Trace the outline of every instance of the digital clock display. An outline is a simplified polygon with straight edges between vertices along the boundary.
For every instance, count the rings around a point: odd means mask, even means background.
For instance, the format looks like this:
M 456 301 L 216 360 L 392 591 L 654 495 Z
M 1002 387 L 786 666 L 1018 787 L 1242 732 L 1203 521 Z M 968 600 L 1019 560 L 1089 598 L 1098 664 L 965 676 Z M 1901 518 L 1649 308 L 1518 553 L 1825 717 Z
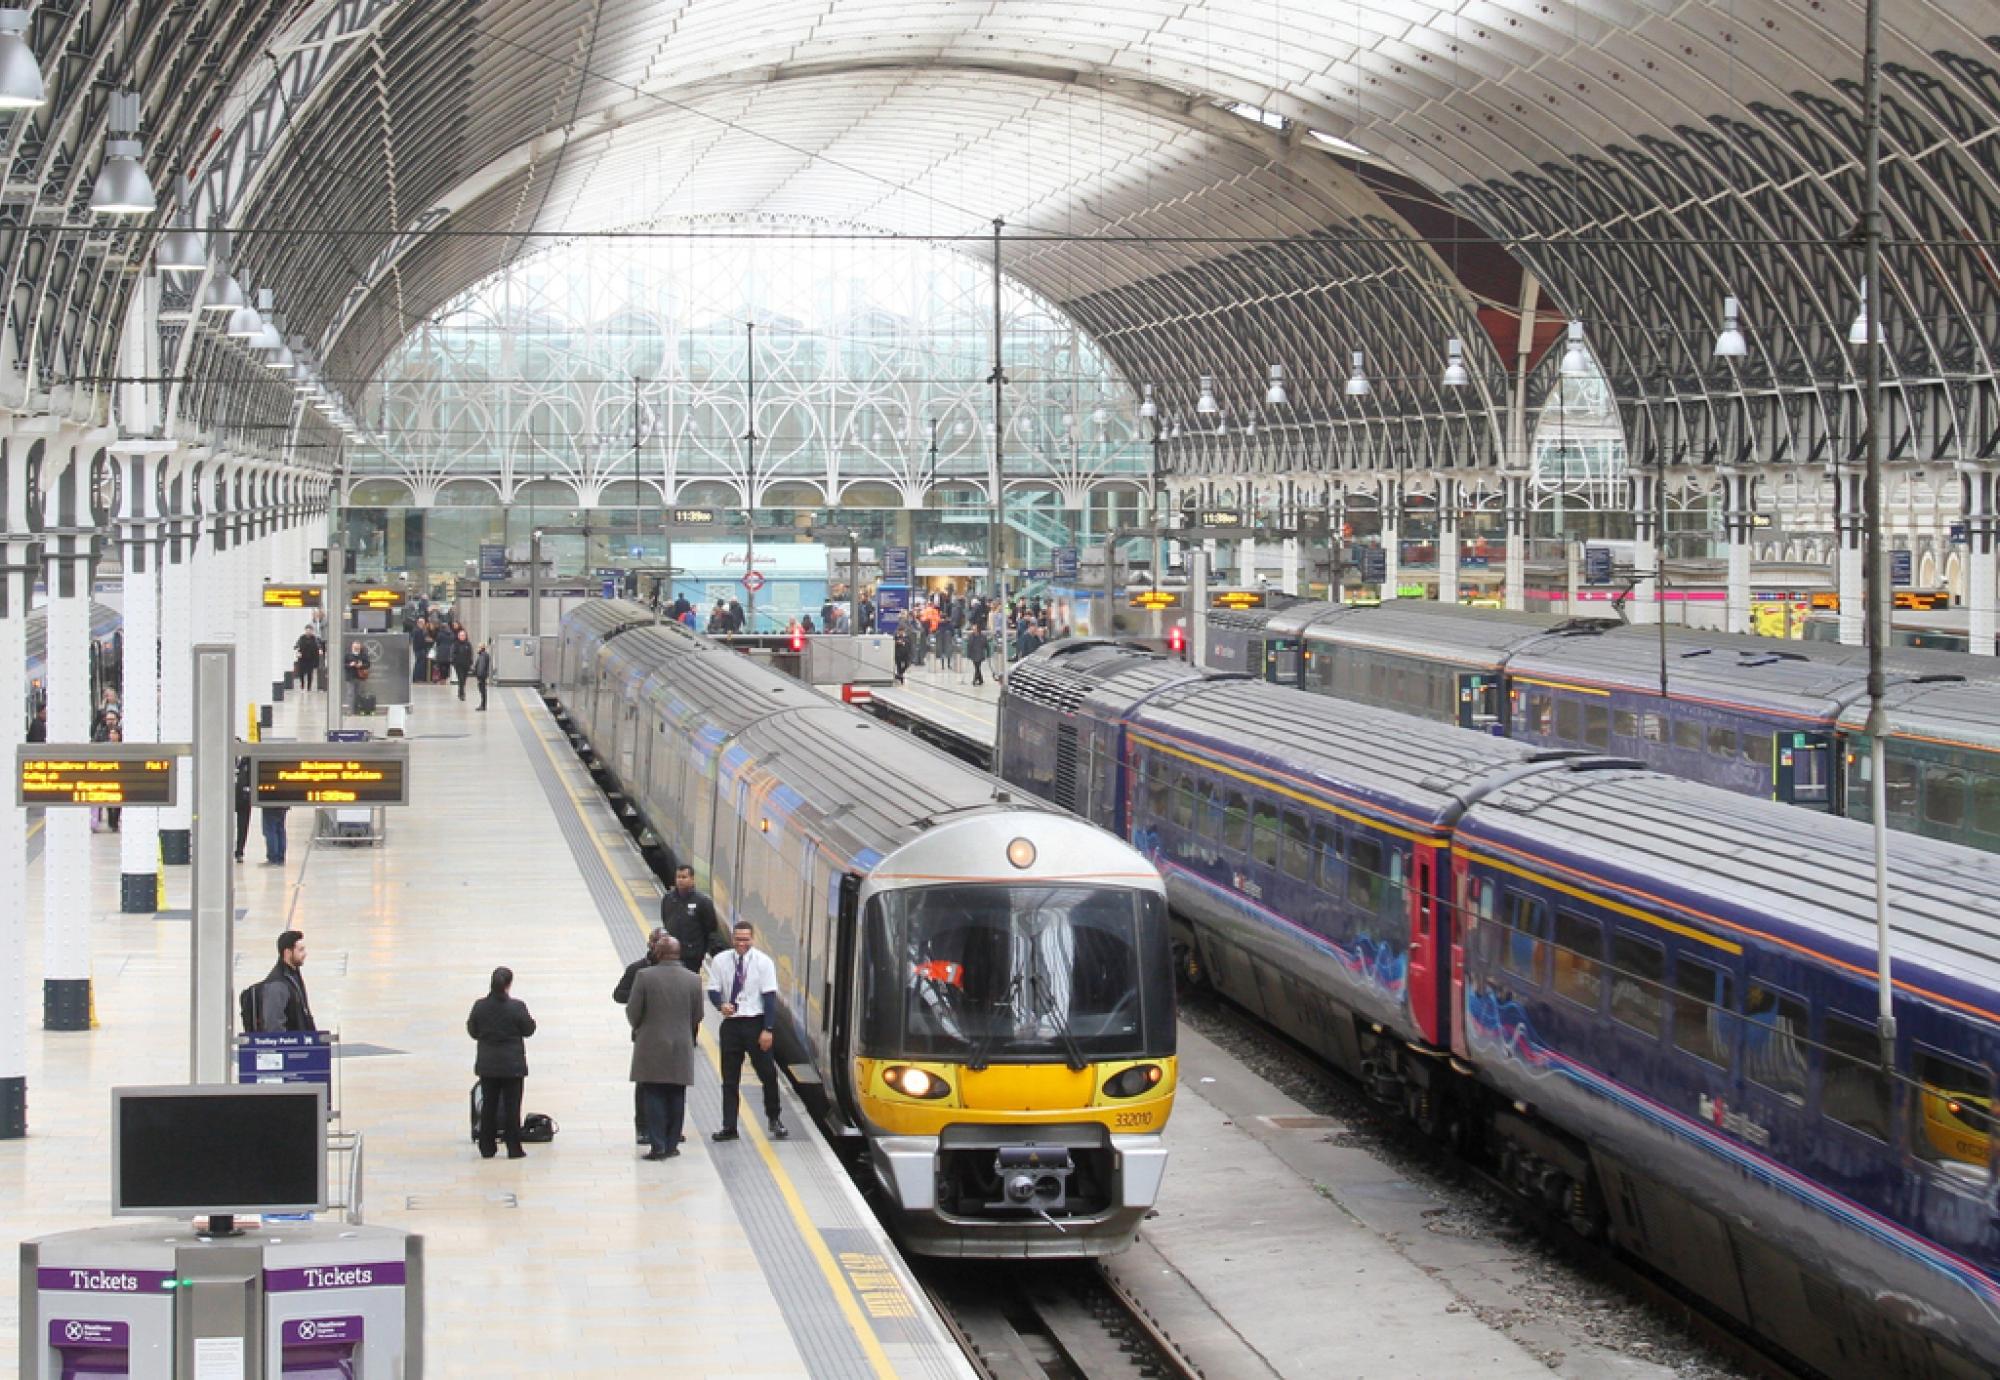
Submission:
M 1162 611 L 1182 608 L 1183 598 L 1179 591 L 1154 589 L 1135 592 L 1130 597 L 1130 608 L 1141 611 Z
M 379 806 L 407 804 L 407 758 L 402 755 L 325 752 L 302 752 L 285 756 L 267 755 L 268 747 L 255 758 L 254 784 L 256 804 L 272 806 Z
M 324 591 L 321 585 L 287 585 L 267 584 L 262 587 L 262 603 L 264 607 L 294 610 L 320 609 L 323 605 Z
M 160 745 L 124 747 L 116 744 L 22 745 L 17 754 L 17 806 L 168 806 L 175 803 L 174 758 L 160 755 Z

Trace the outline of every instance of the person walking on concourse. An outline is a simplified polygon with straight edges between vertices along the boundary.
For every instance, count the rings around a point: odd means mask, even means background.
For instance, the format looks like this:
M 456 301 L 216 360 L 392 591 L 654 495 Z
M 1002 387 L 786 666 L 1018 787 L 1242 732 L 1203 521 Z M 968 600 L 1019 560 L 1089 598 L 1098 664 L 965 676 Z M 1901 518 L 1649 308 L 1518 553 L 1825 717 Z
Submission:
M 710 898 L 696 889 L 694 867 L 684 863 L 676 866 L 674 887 L 662 897 L 660 905 L 660 925 L 679 942 L 681 964 L 698 975 L 704 959 L 723 947 L 713 904 Z
M 456 675 L 458 699 L 464 702 L 466 682 L 473 670 L 474 656 L 468 632 L 460 628 L 452 648 L 452 669 Z
M 649 935 L 646 948 L 639 958 L 628 964 L 612 993 L 613 1001 L 622 1006 L 628 1004 L 635 980 L 640 973 L 655 965 L 661 940 L 668 936 L 668 930 L 657 926 Z M 644 1087 L 635 1083 L 634 1092 L 634 1118 L 637 1144 L 649 1144 L 645 1117 Z M 632 1038 L 636 1041 L 638 1037 L 635 1030 Z
M 526 1157 L 520 1141 L 523 1084 L 528 1071 L 524 1041 L 536 1031 L 536 1022 L 523 1002 L 511 997 L 512 971 L 503 965 L 492 970 L 488 995 L 475 1002 L 467 1019 L 467 1033 L 479 1044 L 475 1065 L 481 1096 L 478 1141 L 481 1157 L 492 1158 L 496 1153 L 496 1140 L 505 1139 L 510 1160 Z
M 720 1036 L 722 1080 L 722 1127 L 711 1138 L 719 1143 L 738 1139 L 737 1120 L 742 1062 L 748 1056 L 762 1084 L 764 1107 L 771 1139 L 782 1140 L 790 1134 L 783 1125 L 776 1064 L 771 1052 L 774 1042 L 778 997 L 775 965 L 768 955 L 754 947 L 755 928 L 747 921 L 737 921 L 731 932 L 732 947 L 715 957 L 709 968 L 708 997 L 724 1018 Z
M 637 973 L 626 1010 L 634 1035 L 630 1077 L 643 1096 L 649 1149 L 644 1159 L 654 1162 L 678 1156 L 684 1128 L 686 1090 L 694 1075 L 694 1053 L 702 1019 L 702 988 L 699 978 L 682 965 L 679 942 L 669 935 L 659 935 L 651 949 L 654 965 Z
M 296 930 L 286 930 L 277 939 L 278 960 L 261 986 L 257 1002 L 258 1030 L 266 1032 L 288 1031 L 295 1032 L 316 1030 L 302 971 L 307 952 L 303 934 Z
M 487 709 L 488 684 L 491 673 L 492 661 L 488 646 L 482 643 L 479 647 L 472 665 L 472 674 L 477 683 L 479 695 L 477 710 L 482 712 Z

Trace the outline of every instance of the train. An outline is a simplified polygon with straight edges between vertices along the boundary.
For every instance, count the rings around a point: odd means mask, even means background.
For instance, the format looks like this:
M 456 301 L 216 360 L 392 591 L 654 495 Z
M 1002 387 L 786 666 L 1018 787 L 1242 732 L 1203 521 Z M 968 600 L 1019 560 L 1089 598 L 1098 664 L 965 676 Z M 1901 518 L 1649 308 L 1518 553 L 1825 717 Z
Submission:
M 91 649 L 89 664 L 92 704 L 97 703 L 106 682 L 120 674 L 111 650 L 111 643 L 122 627 L 122 613 L 117 609 L 93 599 L 89 609 Z M 36 608 L 29 613 L 25 629 L 26 658 L 23 684 L 25 719 L 30 725 L 45 701 L 47 670 L 47 608 Z
M 780 971 L 779 1060 L 836 1144 L 854 1148 L 879 1187 L 891 1228 L 917 1254 L 1001 1258 L 1106 1256 L 1127 1247 L 1162 1185 L 1167 1155 L 1161 1138 L 1177 1095 L 1176 992 L 1163 880 L 1153 864 L 1124 842 L 720 645 L 623 601 L 589 601 L 565 613 L 547 679 L 561 719 L 641 838 L 666 867 L 687 862 L 710 889 L 721 922 L 751 921 Z
M 1871 791 L 1865 651 L 1835 644 L 1772 640 L 1669 627 L 1663 656 L 1658 626 L 1462 607 L 1418 600 L 1393 600 L 1375 606 L 1308 602 L 1208 614 L 1207 666 L 1541 745 L 1624 755 L 1670 775 L 1837 815 L 1870 816 Z M 1884 747 L 1887 809 L 1892 829 L 2000 852 L 2000 659 L 1896 646 L 1886 656 L 1892 713 Z
M 1995 1210 L 1993 1095 L 2000 1058 L 2000 857 L 1915 835 L 1893 838 L 1889 857 L 1895 1033 L 1887 1057 L 1878 1030 L 1871 829 L 1858 823 L 1664 775 L 1620 755 L 1518 741 L 1188 665 L 1132 643 L 1054 643 L 1009 670 L 998 724 L 1006 780 L 1129 839 L 1166 877 L 1178 967 L 1346 1071 L 1429 1134 L 1468 1151 L 1583 1234 L 1611 1241 L 1826 1376 L 1988 1376 L 2000 1368 L 2000 1217 Z

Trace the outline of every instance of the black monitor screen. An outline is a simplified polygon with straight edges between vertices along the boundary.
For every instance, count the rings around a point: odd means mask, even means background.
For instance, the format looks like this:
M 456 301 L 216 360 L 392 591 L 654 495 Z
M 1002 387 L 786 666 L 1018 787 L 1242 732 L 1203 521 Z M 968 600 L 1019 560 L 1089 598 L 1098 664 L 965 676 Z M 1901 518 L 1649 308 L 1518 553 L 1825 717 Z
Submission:
M 387 609 L 364 608 L 354 610 L 351 619 L 351 626 L 354 631 L 370 633 L 380 633 L 389 631 L 392 621 L 392 613 Z
M 128 1214 L 192 1215 L 207 1211 L 302 1211 L 323 1207 L 326 1134 L 323 1089 L 246 1087 L 240 1090 L 123 1089 L 117 1091 L 113 1211 Z

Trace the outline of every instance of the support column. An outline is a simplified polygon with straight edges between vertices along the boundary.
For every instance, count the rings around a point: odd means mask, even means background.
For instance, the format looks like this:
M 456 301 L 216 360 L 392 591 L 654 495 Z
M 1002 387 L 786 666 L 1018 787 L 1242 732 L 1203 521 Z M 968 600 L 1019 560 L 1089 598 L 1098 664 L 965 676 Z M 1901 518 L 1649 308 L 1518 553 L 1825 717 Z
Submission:
M 1507 610 L 1519 612 L 1525 610 L 1525 581 L 1526 535 L 1530 514 L 1528 503 L 1528 477 L 1520 473 L 1503 476 L 1505 536 L 1504 602 Z
M 1459 598 L 1459 533 L 1461 493 L 1458 481 L 1449 477 L 1439 479 L 1436 512 L 1437 542 L 1438 597 L 1440 604 L 1456 605 Z
M 245 725 L 248 708 L 268 700 L 268 683 L 261 683 L 262 659 L 249 595 L 256 582 L 257 549 L 254 488 L 256 476 L 246 464 L 235 465 L 229 483 L 229 511 L 226 516 L 229 573 L 224 585 L 226 603 L 223 639 L 235 646 L 235 692 L 238 718 L 232 730 L 239 736 L 247 736 Z
M 26 813 L 7 802 L 0 810 L 0 1141 L 26 1135 L 26 1082 L 28 1058 L 27 966 Z M 29 535 L 27 446 L 19 437 L 0 441 L 0 584 L 0 666 L 22 668 L 26 658 L 26 625 L 39 558 Z M 19 696 L 0 713 L 0 753 L 11 763 L 26 730 Z
M 1246 538 L 1238 543 L 1238 583 L 1244 588 L 1255 588 L 1258 582 L 1258 544 L 1254 538 Z
M 1752 472 L 1725 466 L 1718 472 L 1724 487 L 1724 523 L 1727 547 L 1725 632 L 1748 636 L 1753 630 L 1751 607 L 1751 580 L 1753 521 L 1755 506 L 1756 477 Z
M 2000 530 L 2000 467 L 1989 462 L 1959 465 L 1962 494 L 1961 508 L 1967 536 L 1964 576 L 1965 601 L 1968 612 L 1969 649 L 1973 655 L 1990 656 L 1996 654 L 1996 548 L 1996 538 Z
M 1840 603 L 1838 629 L 1839 642 L 1846 645 L 1864 645 L 1866 630 L 1864 476 L 1860 467 L 1840 467 L 1834 472 L 1837 549 L 1836 583 Z
M 1300 539 L 1296 536 L 1289 536 L 1282 539 L 1280 589 L 1286 595 L 1297 596 L 1300 591 Z
M 1328 600 L 1338 606 L 1344 602 L 1344 580 L 1351 551 L 1345 520 L 1345 487 L 1330 486 L 1327 497 L 1328 563 L 1330 570 Z
M 123 478 L 120 532 L 123 566 L 122 614 L 123 624 L 122 692 L 124 737 L 127 742 L 160 742 L 159 622 L 159 588 L 158 479 L 162 461 L 155 453 L 118 456 Z M 120 910 L 129 914 L 150 914 L 158 910 L 161 811 L 149 808 L 127 808 L 122 811 L 120 846 Z
M 1381 483 L 1381 542 L 1385 561 L 1383 581 L 1377 596 L 1385 601 L 1395 597 L 1400 584 L 1400 525 L 1402 513 L 1402 490 L 1399 481 L 1386 480 Z
M 188 742 L 192 734 L 192 667 L 189 657 L 178 652 L 194 646 L 193 587 L 196 548 L 200 544 L 198 487 L 203 467 L 183 455 L 163 461 L 163 549 L 160 576 L 160 642 L 167 653 L 160 662 L 161 738 L 165 741 Z M 169 866 L 186 866 L 191 858 L 192 793 L 181 791 L 177 804 L 158 812 L 162 860 Z M 188 780 L 192 763 L 184 758 L 177 770 Z
M 51 743 L 88 742 L 93 710 L 89 666 L 93 531 L 89 504 L 91 456 L 76 436 L 59 434 L 46 441 L 40 478 L 44 505 L 44 578 L 47 590 L 46 643 L 48 690 L 47 740 Z M 90 935 L 91 923 L 90 811 L 78 807 L 51 808 L 44 813 L 43 878 L 44 924 L 43 1028 L 54 1031 L 88 1030 L 91 1020 Z
M 1664 616 L 1660 598 L 1659 570 L 1662 552 L 1657 518 L 1661 477 L 1657 469 L 1635 469 L 1631 473 L 1635 533 L 1634 568 L 1636 577 L 1628 608 L 1629 620 L 1635 624 L 1653 624 Z

